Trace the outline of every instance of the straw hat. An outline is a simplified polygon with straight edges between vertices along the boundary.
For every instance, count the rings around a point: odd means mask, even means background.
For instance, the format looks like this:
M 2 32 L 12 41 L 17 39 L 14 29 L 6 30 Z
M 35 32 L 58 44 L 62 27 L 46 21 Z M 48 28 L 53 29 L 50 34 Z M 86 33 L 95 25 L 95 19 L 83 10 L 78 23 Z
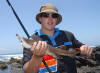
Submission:
M 58 25 L 62 20 L 62 16 L 58 13 L 58 9 L 54 6 L 51 4 L 47 4 L 43 6 L 41 6 L 40 11 L 41 12 L 37 14 L 36 17 L 37 23 L 38 21 L 41 25 L 41 21 L 40 23 L 39 19 L 41 13 L 57 13 L 58 14 L 57 23 Z

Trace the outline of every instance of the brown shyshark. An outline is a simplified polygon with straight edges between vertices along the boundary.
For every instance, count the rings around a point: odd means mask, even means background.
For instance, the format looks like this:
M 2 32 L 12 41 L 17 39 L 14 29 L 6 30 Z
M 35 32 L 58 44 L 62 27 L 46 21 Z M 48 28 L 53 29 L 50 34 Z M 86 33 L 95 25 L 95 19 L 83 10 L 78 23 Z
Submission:
M 57 48 L 52 46 L 48 44 L 47 43 L 47 47 L 45 55 L 47 54 L 52 56 L 57 59 L 60 57 L 61 59 L 61 56 L 69 56 L 74 57 L 75 55 L 76 54 L 80 52 L 80 48 L 76 48 L 70 51 L 65 49 L 68 47 L 64 45 L 62 46 Z M 20 41 L 23 47 L 28 48 L 28 49 L 31 48 L 34 42 L 39 42 L 35 40 L 34 41 L 34 37 L 33 40 L 28 39 L 20 36 L 17 34 L 16 35 Z

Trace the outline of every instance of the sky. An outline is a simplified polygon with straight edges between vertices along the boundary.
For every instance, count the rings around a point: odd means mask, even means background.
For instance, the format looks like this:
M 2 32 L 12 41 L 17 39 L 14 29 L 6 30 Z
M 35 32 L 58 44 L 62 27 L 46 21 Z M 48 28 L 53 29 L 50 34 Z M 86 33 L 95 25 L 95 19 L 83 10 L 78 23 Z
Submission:
M 72 32 L 78 40 L 85 44 L 89 45 L 90 46 L 95 46 L 100 45 L 100 0 L 9 0 L 19 17 L 30 35 L 32 35 L 36 29 L 40 29 L 41 25 L 38 23 L 37 22 L 35 18 L 36 14 L 39 13 L 39 10 L 41 6 L 47 3 L 51 3 L 52 4 L 58 8 L 59 12 L 62 16 L 62 22 L 58 25 L 56 27 L 62 30 L 66 30 Z M 24 37 L 27 37 L 20 25 L 16 18 L 15 17 L 11 9 L 8 5 L 6 1 L 7 0 L 0 0 L 0 54 L 15 53 L 22 53 L 23 49 L 19 41 L 16 37 L 16 33 Z

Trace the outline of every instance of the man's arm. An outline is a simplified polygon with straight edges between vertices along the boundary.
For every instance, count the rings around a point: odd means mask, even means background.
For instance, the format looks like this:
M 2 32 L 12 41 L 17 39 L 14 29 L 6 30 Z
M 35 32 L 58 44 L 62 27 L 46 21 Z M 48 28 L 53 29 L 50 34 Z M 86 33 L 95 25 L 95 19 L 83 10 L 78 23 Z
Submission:
M 31 60 L 30 60 L 25 64 L 24 68 L 24 72 L 27 73 L 37 73 L 40 67 L 40 63 L 42 62 L 42 57 L 34 56 L 32 56 Z
M 91 56 L 93 50 L 94 49 L 89 46 L 82 43 L 76 39 L 73 33 L 66 31 L 64 31 L 66 35 L 70 42 L 71 40 L 73 44 L 73 48 L 80 48 L 80 53 L 83 55 Z
M 87 56 L 91 56 L 93 51 L 93 47 L 92 49 L 91 47 L 87 45 L 83 45 L 80 47 L 80 51 L 82 55 Z
M 47 45 L 47 43 L 43 41 L 38 41 L 40 42 L 34 42 L 34 43 L 32 47 L 31 49 L 30 47 L 30 50 L 33 54 L 30 60 L 25 63 L 24 66 L 24 72 L 27 73 L 37 73 L 39 69 L 40 65 L 41 61 L 42 63 L 42 58 L 46 51 Z

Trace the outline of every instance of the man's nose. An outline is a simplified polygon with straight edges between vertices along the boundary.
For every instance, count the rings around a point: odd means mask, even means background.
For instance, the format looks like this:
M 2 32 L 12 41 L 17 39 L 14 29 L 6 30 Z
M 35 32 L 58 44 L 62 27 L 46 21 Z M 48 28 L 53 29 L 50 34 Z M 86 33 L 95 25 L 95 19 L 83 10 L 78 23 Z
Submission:
M 53 17 L 51 16 L 47 17 L 50 19 L 53 19 Z

